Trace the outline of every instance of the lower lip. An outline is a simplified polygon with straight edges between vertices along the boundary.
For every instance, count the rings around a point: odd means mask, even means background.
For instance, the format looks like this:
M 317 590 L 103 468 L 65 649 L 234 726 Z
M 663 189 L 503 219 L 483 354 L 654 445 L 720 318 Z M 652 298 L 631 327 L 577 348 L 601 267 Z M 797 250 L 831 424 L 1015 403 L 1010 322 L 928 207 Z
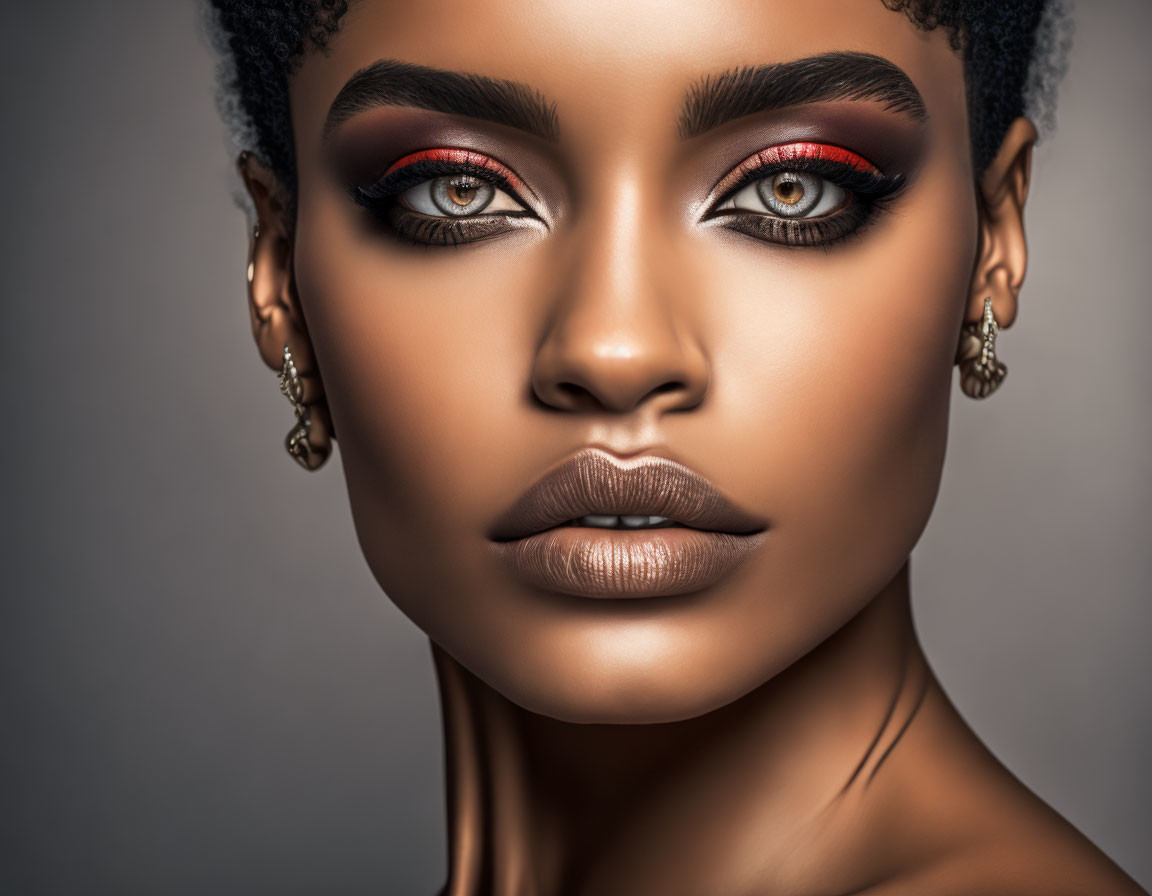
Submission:
M 592 598 L 638 598 L 684 594 L 713 585 L 732 572 L 763 540 L 767 533 L 735 534 L 674 527 L 629 530 L 574 526 L 562 526 L 520 539 L 492 544 L 496 552 L 512 569 L 515 576 L 527 584 L 551 591 Z

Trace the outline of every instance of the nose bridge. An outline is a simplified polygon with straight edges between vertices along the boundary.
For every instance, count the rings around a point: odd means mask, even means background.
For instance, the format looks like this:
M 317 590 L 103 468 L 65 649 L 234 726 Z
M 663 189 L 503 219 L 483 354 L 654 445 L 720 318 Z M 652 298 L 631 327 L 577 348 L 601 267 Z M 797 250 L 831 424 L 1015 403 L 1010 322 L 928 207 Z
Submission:
M 707 362 L 671 284 L 676 280 L 675 262 L 669 248 L 668 220 L 662 218 L 655 184 L 646 184 L 636 167 L 621 165 L 587 187 L 564 238 L 569 242 L 553 281 L 552 308 L 535 362 L 533 384 L 537 395 L 548 403 L 570 409 L 587 406 L 626 412 L 642 402 L 658 400 L 668 408 L 693 406 L 702 399 L 707 386 Z

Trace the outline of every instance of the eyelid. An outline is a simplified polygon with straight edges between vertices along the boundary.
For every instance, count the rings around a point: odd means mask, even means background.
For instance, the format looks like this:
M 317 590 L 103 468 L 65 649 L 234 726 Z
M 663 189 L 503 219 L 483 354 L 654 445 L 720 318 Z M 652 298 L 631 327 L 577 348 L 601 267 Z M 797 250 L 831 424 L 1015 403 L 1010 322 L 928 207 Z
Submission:
M 535 194 L 514 171 L 491 157 L 474 151 L 460 148 L 434 148 L 413 152 L 396 161 L 381 175 L 381 179 L 415 163 L 425 161 L 467 165 L 491 171 L 505 182 L 508 188 L 519 194 L 527 193 L 535 199 Z
M 842 165 L 864 174 L 881 174 L 880 169 L 861 155 L 837 145 L 812 142 L 794 142 L 762 149 L 747 157 L 720 180 L 710 191 L 710 195 L 717 197 L 709 206 L 726 196 L 728 192 L 748 179 L 748 175 L 769 167 L 786 167 L 789 162 L 818 160 L 831 162 Z

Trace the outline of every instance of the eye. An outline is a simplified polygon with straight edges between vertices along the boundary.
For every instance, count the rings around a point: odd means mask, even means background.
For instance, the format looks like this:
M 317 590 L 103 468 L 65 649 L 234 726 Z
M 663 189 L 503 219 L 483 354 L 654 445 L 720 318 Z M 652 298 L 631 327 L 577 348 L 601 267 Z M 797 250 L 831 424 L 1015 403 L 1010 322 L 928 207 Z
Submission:
M 475 215 L 482 213 L 523 212 L 523 206 L 506 192 L 476 175 L 462 173 L 430 179 L 399 194 L 395 199 L 398 203 L 416 212 L 435 217 L 445 216 L 457 218 Z
M 799 142 L 766 148 L 748 157 L 719 182 L 713 192 L 721 197 L 709 212 L 708 220 L 717 219 L 721 226 L 772 243 L 788 246 L 826 246 L 859 232 L 892 202 L 905 183 L 904 174 L 885 175 L 874 164 L 848 149 L 830 144 Z
M 838 185 L 813 173 L 795 170 L 781 170 L 753 182 L 741 189 L 719 206 L 717 210 L 738 210 L 773 214 L 781 217 L 793 219 L 818 217 L 837 211 L 849 202 L 849 194 Z
M 487 155 L 467 149 L 437 148 L 414 152 L 393 163 L 377 181 L 369 186 L 350 185 L 350 198 L 368 211 L 391 237 L 400 243 L 450 247 L 483 241 L 517 229 L 542 226 L 541 220 L 520 197 L 526 192 L 523 182 L 511 169 Z

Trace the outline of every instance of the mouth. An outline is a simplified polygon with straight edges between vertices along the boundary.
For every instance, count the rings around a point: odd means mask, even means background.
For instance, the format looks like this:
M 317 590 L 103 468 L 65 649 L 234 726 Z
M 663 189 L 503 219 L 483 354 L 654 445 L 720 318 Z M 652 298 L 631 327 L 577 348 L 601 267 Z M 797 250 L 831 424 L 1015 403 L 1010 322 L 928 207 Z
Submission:
M 641 514 L 588 514 L 576 519 L 562 523 L 563 526 L 577 526 L 589 528 L 618 529 L 630 530 L 643 529 L 677 527 L 684 527 L 683 524 L 664 516 Z
M 539 479 L 498 519 L 488 536 L 499 543 L 523 538 L 560 526 L 612 529 L 637 529 L 679 527 L 734 534 L 753 534 L 767 528 L 764 520 L 738 507 L 708 480 L 685 465 L 663 457 L 648 455 L 622 460 L 599 448 L 583 449 Z
M 648 455 L 621 460 L 602 449 L 583 449 L 544 475 L 501 516 L 489 533 L 495 551 L 525 583 L 548 590 L 590 597 L 637 597 L 684 593 L 712 585 L 733 570 L 763 539 L 767 521 L 739 507 L 704 477 L 682 464 L 663 457 Z

